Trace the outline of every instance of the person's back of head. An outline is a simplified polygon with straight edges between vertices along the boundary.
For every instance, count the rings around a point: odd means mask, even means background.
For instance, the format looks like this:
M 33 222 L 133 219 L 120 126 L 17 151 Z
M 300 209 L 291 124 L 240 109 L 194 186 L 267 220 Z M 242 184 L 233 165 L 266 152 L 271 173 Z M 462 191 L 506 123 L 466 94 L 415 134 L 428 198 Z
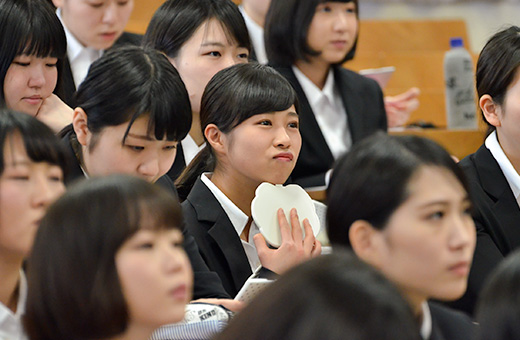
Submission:
M 339 250 L 330 255 L 325 255 L 309 261 L 289 271 L 256 297 L 230 324 L 216 339 L 220 340 L 249 339 L 270 339 L 289 340 L 326 339 L 331 340 L 348 339 L 352 340 L 419 339 L 419 333 L 411 310 L 397 289 L 376 270 L 359 260 L 353 254 Z
M 492 275 L 488 278 L 478 300 L 476 311 L 476 319 L 480 326 L 479 333 L 479 339 L 483 340 L 487 339 L 500 340 L 511 340 L 520 338 L 520 292 L 518 288 L 520 285 L 520 252 L 516 251 L 508 256 L 494 271 Z

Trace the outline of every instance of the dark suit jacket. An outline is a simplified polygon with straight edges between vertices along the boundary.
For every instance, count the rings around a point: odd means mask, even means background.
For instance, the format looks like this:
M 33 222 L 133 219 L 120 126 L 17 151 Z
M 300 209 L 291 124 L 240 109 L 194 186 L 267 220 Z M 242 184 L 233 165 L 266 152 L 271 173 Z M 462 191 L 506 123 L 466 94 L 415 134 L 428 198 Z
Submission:
M 225 292 L 221 282 L 217 274 L 210 271 L 201 257 L 197 245 L 185 226 L 182 227 L 184 239 L 183 245 L 192 265 L 194 276 L 193 299 L 208 298 L 230 298 Z M 73 133 L 69 125 L 64 132 L 61 142 L 67 153 L 67 157 L 68 173 L 65 179 L 65 183 L 69 185 L 74 182 L 85 178 L 71 143 L 71 137 L 73 137 Z M 170 178 L 166 176 L 162 176 L 156 183 L 170 192 L 175 196 L 178 195 Z
M 210 269 L 218 274 L 228 294 L 234 298 L 247 279 L 252 273 L 248 260 L 240 239 L 227 215 L 215 197 L 199 177 L 195 183 L 187 198 L 182 204 L 183 211 L 188 229 L 195 239 L 202 257 Z
M 429 340 L 470 340 L 476 338 L 477 327 L 468 316 L 460 312 L 452 310 L 437 303 L 433 302 L 428 302 L 428 304 L 432 318 L 432 332 Z
M 63 88 L 62 94 L 63 98 L 61 98 L 66 104 L 75 109 L 76 104 L 75 100 L 74 95 L 77 89 L 76 88 L 74 81 L 70 64 L 68 57 L 66 57 L 64 61 L 61 79 Z M 141 45 L 142 36 L 141 35 L 125 32 L 124 32 L 118 40 L 114 43 L 113 47 L 128 45 Z
M 382 91 L 378 84 L 373 80 L 341 67 L 333 67 L 335 82 L 341 96 L 347 115 L 348 122 L 353 144 L 358 142 L 365 137 L 379 130 L 387 131 L 387 122 Z M 300 132 L 302 136 L 302 148 L 295 168 L 291 176 L 293 181 L 305 187 L 325 185 L 324 175 L 332 166 L 334 162 L 333 156 L 327 144 L 306 96 L 291 67 L 275 66 L 273 67 L 280 72 L 293 86 L 299 98 L 300 110 L 299 114 L 300 122 Z
M 477 243 L 468 282 L 468 288 L 465 295 L 459 300 L 451 304 L 454 307 L 472 314 L 480 291 L 487 277 L 502 259 L 514 250 L 520 247 L 520 209 L 507 181 L 498 164 L 486 146 L 482 145 L 477 152 L 466 157 L 459 163 L 467 177 L 474 206 L 474 219 L 477 230 Z

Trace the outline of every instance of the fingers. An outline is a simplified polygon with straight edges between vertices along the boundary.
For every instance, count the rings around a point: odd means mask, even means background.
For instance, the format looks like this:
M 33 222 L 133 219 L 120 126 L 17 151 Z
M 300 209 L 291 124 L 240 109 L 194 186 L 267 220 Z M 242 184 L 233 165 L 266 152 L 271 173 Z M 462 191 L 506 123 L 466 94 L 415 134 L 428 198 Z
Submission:
M 288 223 L 284 212 L 282 208 L 279 208 L 277 212 L 278 219 L 281 236 L 282 243 L 289 241 L 292 238 L 291 229 Z M 291 224 L 292 222 L 292 209 L 291 211 Z
M 234 312 L 237 312 L 241 310 L 245 307 L 245 303 L 241 301 L 229 299 L 228 299 L 206 298 L 208 299 L 200 299 L 191 301 L 190 303 L 204 303 L 217 305 L 221 305 L 230 310 Z
M 305 238 L 303 241 L 303 246 L 305 254 L 310 254 L 312 251 L 315 245 L 315 239 L 312 228 L 308 219 L 303 220 L 303 224 L 305 232 Z
M 311 257 L 315 257 L 319 255 L 321 255 L 322 250 L 322 246 L 320 241 L 316 240 L 313 248 L 311 253 Z
M 292 231 L 292 235 L 293 239 L 296 244 L 300 244 L 302 242 L 303 238 L 303 233 L 300 225 L 299 218 L 297 212 L 295 208 L 292 208 L 290 212 L 291 223 Z
M 259 255 L 259 257 L 264 253 L 269 250 L 269 248 L 264 237 L 261 233 L 259 233 L 255 235 L 254 234 L 253 239 L 254 243 L 257 250 L 257 252 Z

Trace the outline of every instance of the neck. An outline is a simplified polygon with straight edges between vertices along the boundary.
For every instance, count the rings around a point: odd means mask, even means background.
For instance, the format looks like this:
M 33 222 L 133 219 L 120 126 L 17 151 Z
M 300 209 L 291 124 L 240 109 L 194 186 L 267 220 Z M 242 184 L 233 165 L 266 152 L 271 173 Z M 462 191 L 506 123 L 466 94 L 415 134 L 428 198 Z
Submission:
M 261 27 L 263 28 L 265 23 L 265 15 L 263 15 L 260 13 L 254 11 L 249 4 L 245 3 L 243 3 L 242 6 L 244 10 L 251 19 Z
M 200 121 L 200 117 L 199 113 L 197 113 L 193 112 L 192 117 L 192 122 L 191 127 L 189 133 L 190 137 L 194 140 L 197 145 L 200 146 L 204 143 L 204 137 L 203 133 L 201 129 Z
M 301 60 L 295 61 L 295 66 L 321 90 L 322 90 L 325 84 L 330 67 L 330 65 L 326 63 L 314 61 L 308 62 Z
M 139 325 L 134 324 L 136 323 L 129 322 L 128 326 L 124 333 L 118 336 L 108 339 L 111 340 L 139 340 L 148 339 L 151 335 L 154 330 L 154 328 L 147 327 Z
M 0 262 L 0 302 L 6 306 L 14 312 L 15 314 L 18 301 L 18 297 L 17 290 L 19 284 L 20 278 L 20 270 L 22 267 L 23 259 L 8 259 L 2 258 Z
M 223 171 L 221 171 L 217 166 L 210 180 L 240 209 L 240 210 L 250 217 L 251 215 L 251 203 L 255 195 L 255 190 L 260 183 L 252 183 L 249 181 L 239 179 L 235 176 L 231 176 Z
M 519 175 L 520 173 L 520 151 L 515 141 L 510 141 L 509 139 L 505 138 L 503 134 L 497 128 L 497 138 L 502 149 L 514 168 Z
M 410 292 L 405 290 L 404 292 L 403 290 L 403 295 L 410 305 L 415 316 L 418 320 L 422 320 L 423 314 L 422 308 L 422 304 L 428 300 L 424 296 Z

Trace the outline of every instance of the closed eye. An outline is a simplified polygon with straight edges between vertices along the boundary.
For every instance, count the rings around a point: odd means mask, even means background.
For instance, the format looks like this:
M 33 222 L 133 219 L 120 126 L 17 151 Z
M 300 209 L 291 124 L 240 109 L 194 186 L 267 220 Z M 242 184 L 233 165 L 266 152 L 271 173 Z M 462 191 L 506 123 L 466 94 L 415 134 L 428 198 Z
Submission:
M 144 148 L 143 146 L 127 145 L 126 146 L 133 151 L 139 152 L 145 149 Z
M 165 150 L 169 151 L 172 150 L 174 150 L 178 147 L 175 145 L 167 145 L 169 146 L 165 146 L 164 149 Z
M 13 63 L 20 66 L 25 67 L 29 66 L 31 64 L 28 62 L 23 62 L 13 61 Z

